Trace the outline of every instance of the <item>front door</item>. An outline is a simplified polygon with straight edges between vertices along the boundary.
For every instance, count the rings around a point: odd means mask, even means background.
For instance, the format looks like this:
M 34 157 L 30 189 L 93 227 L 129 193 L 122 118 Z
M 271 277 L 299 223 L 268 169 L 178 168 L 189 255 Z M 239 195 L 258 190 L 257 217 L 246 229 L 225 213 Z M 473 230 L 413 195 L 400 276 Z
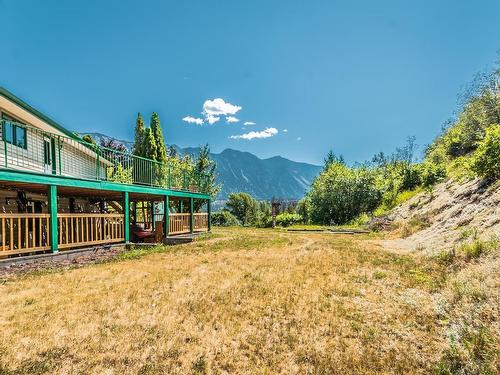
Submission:
M 44 137 L 44 172 L 48 174 L 56 174 L 55 151 L 55 140 L 52 138 L 48 137 Z

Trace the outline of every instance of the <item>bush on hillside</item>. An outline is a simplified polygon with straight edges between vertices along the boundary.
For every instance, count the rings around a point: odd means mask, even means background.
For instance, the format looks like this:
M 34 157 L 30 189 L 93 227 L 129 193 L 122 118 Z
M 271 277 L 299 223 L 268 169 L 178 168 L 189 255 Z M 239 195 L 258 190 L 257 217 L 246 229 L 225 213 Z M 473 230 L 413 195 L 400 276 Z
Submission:
M 481 177 L 494 180 L 500 178 L 500 125 L 495 124 L 487 128 L 484 139 L 479 144 L 472 161 L 472 169 Z
M 445 165 L 441 164 L 434 163 L 428 160 L 419 165 L 420 173 L 420 177 L 422 186 L 428 188 L 445 179 L 447 175 L 446 169 Z
M 241 224 L 240 223 L 236 217 L 228 211 L 226 210 L 222 210 L 211 214 L 211 220 L 213 225 L 220 226 L 228 227 L 229 226 L 238 226 Z
M 279 226 L 286 227 L 299 223 L 301 223 L 303 219 L 301 215 L 294 213 L 286 213 L 286 212 L 280 214 L 276 216 L 276 224 Z

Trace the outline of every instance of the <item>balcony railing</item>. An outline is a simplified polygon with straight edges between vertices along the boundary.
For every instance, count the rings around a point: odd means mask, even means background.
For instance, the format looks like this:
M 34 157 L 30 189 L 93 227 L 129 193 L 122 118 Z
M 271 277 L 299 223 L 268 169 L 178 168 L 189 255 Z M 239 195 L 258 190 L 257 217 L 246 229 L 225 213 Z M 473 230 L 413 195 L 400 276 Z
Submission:
M 86 142 L 82 140 L 52 133 L 27 125 L 11 121 L 1 120 L 0 145 L 4 146 L 0 154 L 0 167 L 54 175 L 102 181 L 107 181 L 128 184 L 137 184 L 171 189 L 204 192 L 208 191 L 208 175 L 195 172 L 192 166 L 185 163 L 176 158 L 170 158 L 166 163 L 162 163 L 128 153 Z

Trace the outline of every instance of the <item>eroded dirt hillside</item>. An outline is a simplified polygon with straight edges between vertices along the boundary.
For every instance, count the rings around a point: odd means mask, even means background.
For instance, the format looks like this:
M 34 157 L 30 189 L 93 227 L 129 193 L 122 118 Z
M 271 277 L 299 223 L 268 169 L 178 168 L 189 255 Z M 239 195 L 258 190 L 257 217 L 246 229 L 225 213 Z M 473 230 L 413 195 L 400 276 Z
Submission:
M 476 236 L 484 240 L 500 235 L 500 182 L 488 185 L 477 179 L 462 183 L 451 180 L 436 185 L 432 191 L 418 194 L 394 209 L 387 219 L 392 222 L 392 226 L 397 228 L 398 237 L 403 237 L 388 241 L 384 241 L 385 245 L 404 251 L 410 251 L 417 250 L 432 253 L 450 248 L 472 236 Z

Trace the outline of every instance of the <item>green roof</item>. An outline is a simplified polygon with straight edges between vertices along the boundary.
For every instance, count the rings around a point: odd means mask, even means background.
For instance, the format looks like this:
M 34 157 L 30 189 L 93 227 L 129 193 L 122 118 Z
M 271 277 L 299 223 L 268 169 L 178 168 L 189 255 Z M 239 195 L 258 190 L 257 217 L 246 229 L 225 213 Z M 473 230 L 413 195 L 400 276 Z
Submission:
M 34 108 L 7 90 L 0 86 L 0 95 L 8 99 L 40 119 L 45 122 L 52 126 L 58 130 L 71 138 L 79 140 L 80 138 L 73 133 L 45 115 Z

